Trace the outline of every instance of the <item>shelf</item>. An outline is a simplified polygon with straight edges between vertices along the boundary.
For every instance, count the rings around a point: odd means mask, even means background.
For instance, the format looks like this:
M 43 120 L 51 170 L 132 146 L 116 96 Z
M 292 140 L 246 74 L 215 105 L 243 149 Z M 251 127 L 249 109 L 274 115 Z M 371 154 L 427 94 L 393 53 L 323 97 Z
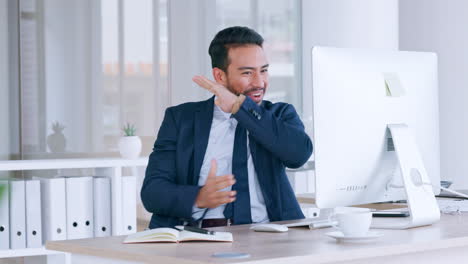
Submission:
M 0 171 L 11 171 L 34 170 L 57 169 L 87 168 L 96 168 L 119 167 L 144 166 L 148 165 L 148 157 L 141 157 L 137 159 L 108 158 L 100 158 L 78 159 L 53 159 L 31 160 L 16 160 L 0 161 Z
M 123 167 L 145 167 L 148 163 L 148 157 L 142 157 L 135 159 L 112 158 L 60 159 L 19 160 L 6 160 L 0 161 L 0 171 L 16 171 L 62 169 L 74 169 L 91 168 L 100 169 L 98 175 L 109 177 L 111 182 L 111 211 L 112 235 L 122 235 L 125 233 L 123 219 L 124 213 L 122 207 L 122 175 Z M 5 258 L 10 258 L 49 255 L 64 254 L 63 252 L 47 250 L 43 247 L 41 248 L 11 249 L 7 250 L 0 250 L 0 259 Z
M 0 250 L 0 259 L 3 258 L 9 258 L 24 257 L 33 256 L 48 255 L 63 254 L 63 252 L 58 251 L 48 250 L 43 247 L 39 248 L 34 248 L 16 249 Z

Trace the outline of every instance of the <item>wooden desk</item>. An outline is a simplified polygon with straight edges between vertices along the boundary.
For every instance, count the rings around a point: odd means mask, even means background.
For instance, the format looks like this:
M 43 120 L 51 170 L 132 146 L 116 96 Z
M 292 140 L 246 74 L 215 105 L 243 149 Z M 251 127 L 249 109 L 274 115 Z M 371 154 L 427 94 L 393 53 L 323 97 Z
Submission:
M 113 258 L 108 263 L 114 263 L 119 260 L 128 260 L 136 262 L 157 263 L 266 263 L 336 263 L 340 262 L 353 263 L 435 263 L 439 264 L 448 260 L 466 263 L 468 259 L 468 213 L 459 215 L 442 215 L 441 221 L 431 226 L 422 227 L 406 230 L 379 230 L 385 235 L 371 242 L 362 243 L 336 243 L 334 239 L 328 237 L 324 234 L 333 230 L 329 228 L 317 230 L 311 230 L 303 228 L 292 228 L 286 233 L 260 233 L 249 230 L 249 225 L 226 227 L 213 229 L 233 232 L 234 243 L 206 243 L 197 242 L 174 244 L 122 244 L 123 236 L 102 238 L 47 242 L 46 249 L 63 251 L 72 253 L 72 263 L 74 254 L 86 255 L 102 258 Z M 250 254 L 251 258 L 232 260 L 218 259 L 210 256 L 216 252 L 245 252 Z

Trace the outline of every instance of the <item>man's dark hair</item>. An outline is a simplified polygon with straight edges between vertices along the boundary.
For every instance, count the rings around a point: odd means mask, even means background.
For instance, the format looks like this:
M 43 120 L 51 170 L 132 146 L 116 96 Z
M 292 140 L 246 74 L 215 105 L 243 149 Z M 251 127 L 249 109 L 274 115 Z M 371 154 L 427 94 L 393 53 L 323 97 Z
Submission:
M 262 36 L 255 31 L 247 27 L 233 26 L 222 30 L 216 34 L 209 47 L 208 53 L 211 57 L 212 63 L 213 68 L 217 67 L 226 72 L 229 64 L 228 52 L 230 48 L 248 45 L 257 45 L 262 47 L 264 39 L 263 40 Z

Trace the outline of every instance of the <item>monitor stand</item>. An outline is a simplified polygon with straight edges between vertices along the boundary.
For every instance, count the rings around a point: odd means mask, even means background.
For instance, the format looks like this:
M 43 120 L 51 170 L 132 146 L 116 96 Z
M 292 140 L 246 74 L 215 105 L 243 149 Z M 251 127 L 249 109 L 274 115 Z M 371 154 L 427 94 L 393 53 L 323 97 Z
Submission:
M 391 133 L 398 160 L 400 165 L 403 183 L 407 197 L 407 203 L 410 215 L 411 216 L 397 219 L 381 218 L 373 218 L 372 228 L 393 229 L 404 229 L 421 226 L 430 225 L 440 220 L 440 212 L 429 178 L 425 169 L 411 130 L 406 124 L 388 124 Z

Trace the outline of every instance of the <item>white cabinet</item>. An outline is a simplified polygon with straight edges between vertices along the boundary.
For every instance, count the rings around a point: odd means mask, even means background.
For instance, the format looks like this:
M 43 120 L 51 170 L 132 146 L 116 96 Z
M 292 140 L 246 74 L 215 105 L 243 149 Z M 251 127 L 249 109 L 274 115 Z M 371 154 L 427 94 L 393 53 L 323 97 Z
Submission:
M 64 169 L 76 169 L 95 168 L 95 176 L 105 176 L 110 178 L 111 182 L 111 208 L 112 236 L 124 234 L 123 218 L 122 201 L 122 171 L 125 166 L 131 168 L 133 175 L 137 175 L 137 167 L 143 167 L 147 166 L 148 160 L 147 156 L 136 159 L 106 158 L 80 159 L 58 159 L 36 160 L 26 160 L 0 161 L 0 171 L 18 171 Z M 0 258 L 25 257 L 64 254 L 64 260 L 58 261 L 58 263 L 68 262 L 69 257 L 65 255 L 65 253 L 47 250 L 43 248 L 30 248 L 32 249 L 11 250 L 0 250 Z M 49 258 L 46 259 L 55 259 Z

